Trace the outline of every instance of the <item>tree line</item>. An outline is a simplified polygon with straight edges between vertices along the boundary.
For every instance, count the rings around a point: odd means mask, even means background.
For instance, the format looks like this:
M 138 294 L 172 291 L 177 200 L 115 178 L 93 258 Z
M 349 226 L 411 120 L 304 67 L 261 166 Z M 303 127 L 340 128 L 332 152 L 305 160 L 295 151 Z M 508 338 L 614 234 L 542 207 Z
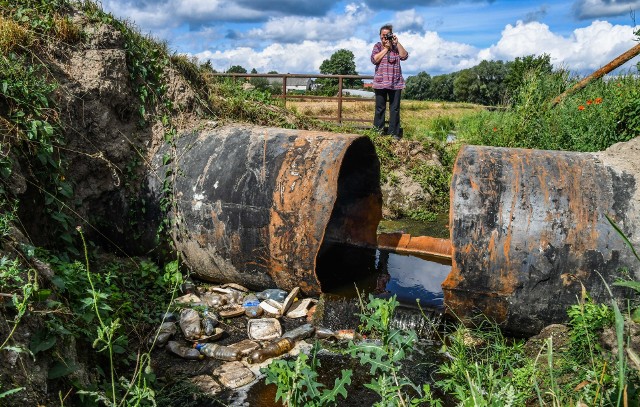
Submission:
M 545 74 L 553 72 L 549 54 L 544 54 L 539 56 L 531 55 L 517 58 L 513 61 L 506 62 L 500 61 L 483 61 L 474 67 L 447 74 L 432 76 L 425 72 L 407 78 L 403 97 L 414 100 L 431 100 L 465 102 L 480 104 L 490 106 L 506 104 L 510 104 L 517 90 L 523 82 L 527 73 L 533 72 Z
M 512 61 L 483 61 L 474 67 L 451 73 L 433 76 L 424 71 L 414 76 L 409 76 L 406 81 L 406 87 L 403 95 L 404 99 L 421 100 L 432 100 L 475 103 L 490 106 L 510 104 L 517 90 L 523 82 L 526 74 L 530 72 L 535 72 L 539 74 L 551 73 L 553 68 L 548 53 L 539 56 L 533 55 L 518 57 Z M 353 52 L 345 49 L 340 49 L 331 55 L 329 59 L 323 61 L 320 67 L 320 74 L 351 75 L 358 75 Z M 316 81 L 317 89 L 311 93 L 327 95 L 334 95 L 338 89 L 338 79 L 321 78 Z M 271 83 L 265 78 L 253 78 L 249 81 L 258 89 L 269 90 L 274 94 L 279 94 L 281 90 L 280 85 Z M 343 84 L 343 88 L 363 88 L 363 81 L 356 79 L 346 79 Z M 226 73 L 247 73 L 246 69 L 239 65 L 234 65 L 228 69 Z M 257 73 L 254 67 L 250 73 Z M 268 73 L 277 73 L 275 70 Z

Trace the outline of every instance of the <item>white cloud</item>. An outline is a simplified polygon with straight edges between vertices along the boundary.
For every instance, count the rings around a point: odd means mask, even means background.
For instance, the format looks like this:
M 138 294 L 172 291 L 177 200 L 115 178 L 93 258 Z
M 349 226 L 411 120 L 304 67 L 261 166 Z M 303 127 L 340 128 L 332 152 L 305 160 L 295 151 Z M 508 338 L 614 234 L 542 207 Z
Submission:
M 308 18 L 296 16 L 289 16 L 277 18 L 271 18 L 262 28 L 250 30 L 245 37 L 254 38 L 258 37 L 264 40 L 274 40 L 282 42 L 299 42 L 304 40 L 319 41 L 333 41 L 353 35 L 356 30 L 374 16 L 371 11 L 363 4 L 350 3 L 345 8 L 343 13 L 337 14 L 333 14 L 323 17 L 316 17 Z
M 506 26 L 498 43 L 479 52 L 479 59 L 509 61 L 519 56 L 549 54 L 555 67 L 563 67 L 575 72 L 585 73 L 598 69 L 635 45 L 633 32 L 634 28 L 630 26 L 613 25 L 605 21 L 594 21 L 587 27 L 574 30 L 572 36 L 566 37 L 552 33 L 547 25 L 537 22 L 525 23 L 518 21 L 515 26 L 510 25 Z
M 409 53 L 409 59 L 402 63 L 403 71 L 408 74 L 415 74 L 419 72 L 424 71 L 434 75 L 456 71 L 474 66 L 480 61 L 477 56 L 478 50 L 474 47 L 470 45 L 456 42 L 448 41 L 439 36 L 436 32 L 429 31 L 423 34 L 419 34 L 411 32 L 397 34 L 400 42 L 402 43 Z
M 401 31 L 411 31 L 420 33 L 424 33 L 425 21 L 424 16 L 416 11 L 415 9 L 411 9 L 395 13 L 394 22 L 394 31 L 400 32 Z
M 236 48 L 232 50 L 211 52 L 205 51 L 194 55 L 202 61 L 210 60 L 214 69 L 224 71 L 234 65 L 240 65 L 249 70 L 253 68 L 262 73 L 274 70 L 280 73 L 318 73 L 321 63 L 339 49 L 360 50 L 369 48 L 367 43 L 358 39 L 352 39 L 335 42 L 319 42 L 307 40 L 297 44 L 274 43 L 261 50 L 255 50 L 251 48 Z M 368 72 L 359 72 L 366 75 Z M 369 57 L 367 53 L 367 62 Z

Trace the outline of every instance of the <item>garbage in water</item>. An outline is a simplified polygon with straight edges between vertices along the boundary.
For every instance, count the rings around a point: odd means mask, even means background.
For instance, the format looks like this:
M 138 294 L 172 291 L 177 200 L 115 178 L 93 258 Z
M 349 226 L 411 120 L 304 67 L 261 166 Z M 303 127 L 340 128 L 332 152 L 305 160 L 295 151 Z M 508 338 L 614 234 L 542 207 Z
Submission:
M 306 317 L 309 313 L 309 311 L 312 305 L 313 304 L 317 303 L 317 300 L 310 298 L 305 298 L 304 300 L 298 301 L 293 302 L 293 303 L 286 314 L 287 317 L 292 318 L 299 318 Z
M 169 341 L 166 346 L 167 350 L 172 353 L 184 359 L 193 360 L 199 360 L 205 358 L 198 350 L 188 347 L 184 346 L 179 343 L 175 341 Z
M 255 294 L 249 294 L 245 296 L 243 302 L 243 306 L 245 310 L 245 315 L 250 318 L 257 318 L 263 314 L 263 310 L 260 306 L 260 301 Z
M 250 364 L 261 363 L 270 358 L 280 356 L 286 353 L 292 349 L 295 343 L 292 339 L 288 338 L 281 338 L 277 340 L 270 343 L 263 348 L 255 351 L 248 356 L 247 360 Z
M 281 314 L 285 314 L 288 310 L 296 298 L 300 291 L 300 287 L 294 287 L 285 299 L 282 305 L 281 310 Z
M 155 338 L 155 344 L 160 347 L 164 346 L 176 333 L 177 331 L 176 322 L 164 322 L 160 327 L 158 331 L 157 337 L 150 337 L 150 344 L 152 344 Z
M 262 341 L 275 339 L 281 337 L 282 333 L 282 328 L 280 322 L 275 318 L 263 318 L 259 319 L 249 319 L 247 326 L 247 334 L 250 339 Z
M 287 296 L 288 293 L 284 290 L 280 289 L 266 289 L 262 291 L 255 294 L 259 300 L 264 300 L 271 299 L 278 302 L 284 302 L 284 300 Z
M 229 362 L 231 363 L 226 363 L 213 371 L 213 375 L 218 377 L 221 383 L 226 387 L 233 389 L 243 386 L 253 381 L 255 377 L 252 371 L 240 362 Z
M 192 292 L 177 299 L 175 303 L 178 307 L 178 323 L 164 323 L 159 330 L 162 334 L 162 341 L 167 340 L 167 352 L 184 359 L 198 360 L 202 363 L 213 364 L 210 375 L 202 375 L 193 381 L 204 393 L 218 394 L 221 388 L 236 389 L 256 381 L 255 373 L 262 363 L 268 363 L 269 359 L 283 357 L 299 347 L 295 345 L 301 342 L 302 348 L 310 346 L 305 340 L 312 338 L 346 342 L 367 340 L 354 329 L 340 329 L 339 323 L 330 329 L 318 326 L 318 322 L 310 323 L 319 301 L 314 298 L 298 298 L 301 290 L 296 287 L 290 291 L 278 289 L 268 289 L 258 292 L 244 291 L 242 286 L 230 284 L 219 286 L 204 284 L 195 286 Z M 381 270 L 395 272 L 392 266 L 394 259 L 392 254 L 381 259 L 379 253 L 375 258 L 376 264 Z M 393 280 L 393 274 L 388 273 L 382 279 L 387 284 Z M 256 318 L 256 307 L 264 313 L 261 318 Z M 388 290 L 378 290 L 377 294 L 383 296 L 389 294 Z M 384 273 L 374 275 L 377 279 Z M 409 327 L 408 320 L 403 323 Z
M 248 339 L 244 340 L 227 346 L 237 351 L 243 357 L 248 356 L 252 352 L 260 348 L 260 344 L 256 341 Z
M 226 346 L 216 344 L 208 343 L 200 344 L 202 343 L 196 343 L 195 347 L 199 352 L 205 356 L 216 359 L 220 360 L 229 361 L 235 361 L 240 360 L 241 356 L 238 350 L 230 348 Z
M 198 312 L 190 308 L 186 308 L 181 311 L 179 324 L 182 331 L 186 339 L 196 339 L 200 338 L 202 330 L 201 324 L 201 320 L 200 316 Z
M 268 299 L 260 303 L 260 307 L 264 310 L 264 312 L 271 316 L 276 317 L 277 317 L 281 316 L 282 306 L 284 305 L 274 300 Z
M 283 338 L 287 338 L 291 339 L 296 342 L 307 338 L 313 335 L 315 331 L 315 327 L 310 324 L 304 324 L 294 329 L 284 333 Z

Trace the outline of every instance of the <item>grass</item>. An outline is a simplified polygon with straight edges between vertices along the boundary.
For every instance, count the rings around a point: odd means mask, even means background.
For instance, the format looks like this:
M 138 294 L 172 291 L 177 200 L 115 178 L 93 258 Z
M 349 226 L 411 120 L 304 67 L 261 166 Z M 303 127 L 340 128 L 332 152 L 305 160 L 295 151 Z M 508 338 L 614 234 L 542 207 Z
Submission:
M 465 103 L 401 100 L 401 124 L 404 129 L 404 135 L 408 138 L 420 139 L 430 135 L 440 134 L 437 130 L 441 130 L 443 121 L 456 121 L 463 117 L 477 112 L 483 109 L 482 106 Z M 326 117 L 337 118 L 338 110 L 337 101 L 315 100 L 287 100 L 287 107 L 301 114 L 316 117 Z M 372 125 L 374 110 L 374 100 L 343 101 L 342 117 L 344 122 L 366 126 Z M 365 120 L 369 122 L 351 122 L 347 119 Z

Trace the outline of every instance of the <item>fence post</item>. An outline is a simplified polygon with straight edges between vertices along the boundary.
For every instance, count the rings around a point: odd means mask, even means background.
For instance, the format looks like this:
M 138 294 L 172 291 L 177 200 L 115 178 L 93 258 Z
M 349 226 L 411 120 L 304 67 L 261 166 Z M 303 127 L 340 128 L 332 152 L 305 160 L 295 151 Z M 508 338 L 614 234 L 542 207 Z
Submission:
M 341 76 L 339 77 L 338 92 L 338 120 L 337 120 L 339 124 L 342 124 L 342 99 L 343 81 L 343 77 Z
M 287 98 L 286 100 L 287 90 L 287 76 L 285 75 L 284 74 L 283 79 L 282 92 L 284 104 L 285 109 L 287 105 Z

